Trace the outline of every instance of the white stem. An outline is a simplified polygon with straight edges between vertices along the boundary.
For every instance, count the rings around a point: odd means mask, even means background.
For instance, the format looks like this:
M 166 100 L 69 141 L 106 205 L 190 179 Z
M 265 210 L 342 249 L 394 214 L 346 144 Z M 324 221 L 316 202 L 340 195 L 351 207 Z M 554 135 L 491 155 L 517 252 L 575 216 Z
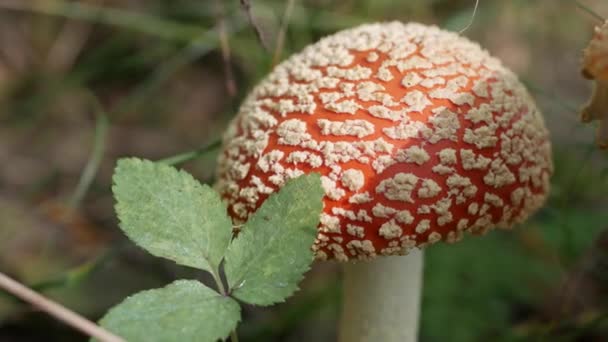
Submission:
M 372 261 L 346 264 L 344 268 L 344 290 L 343 309 L 339 332 L 339 342 L 369 342 L 373 341 L 394 342 L 412 342 L 417 341 L 423 270 L 423 252 L 414 248 L 407 256 L 379 257 Z

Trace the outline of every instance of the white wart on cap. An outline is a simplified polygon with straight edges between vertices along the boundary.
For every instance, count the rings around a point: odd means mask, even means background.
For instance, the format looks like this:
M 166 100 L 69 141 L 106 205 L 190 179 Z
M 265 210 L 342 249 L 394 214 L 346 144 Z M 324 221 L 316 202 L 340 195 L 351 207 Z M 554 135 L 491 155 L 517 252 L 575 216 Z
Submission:
M 320 172 L 326 193 L 318 236 L 313 248 L 318 259 L 368 259 L 380 255 L 406 254 L 409 249 L 440 241 L 455 242 L 466 232 L 482 233 L 493 227 L 509 227 L 525 219 L 543 204 L 549 190 L 549 178 L 552 172 L 550 140 L 541 115 L 526 90 L 514 74 L 474 43 L 454 33 L 415 23 L 405 24 L 394 22 L 364 25 L 328 36 L 282 63 L 251 92 L 226 133 L 218 170 L 219 189 L 229 204 L 229 211 L 237 221 L 245 221 L 271 192 L 277 191 L 288 179 L 310 172 Z

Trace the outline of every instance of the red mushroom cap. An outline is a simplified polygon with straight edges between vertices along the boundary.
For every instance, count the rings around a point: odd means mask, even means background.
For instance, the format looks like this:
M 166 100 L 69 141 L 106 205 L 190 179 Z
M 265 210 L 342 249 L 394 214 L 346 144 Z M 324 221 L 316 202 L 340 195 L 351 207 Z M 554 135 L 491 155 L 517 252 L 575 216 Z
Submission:
M 273 192 L 280 188 L 286 180 L 310 172 L 320 172 L 326 194 L 318 236 L 313 248 L 318 259 L 366 259 L 381 255 L 406 254 L 409 249 L 440 241 L 455 242 L 466 232 L 484 232 L 493 227 L 508 227 L 522 221 L 543 204 L 549 190 L 549 178 L 552 172 L 550 141 L 541 114 L 517 77 L 476 44 L 456 34 L 420 24 L 393 23 L 363 25 L 328 36 L 282 63 L 252 91 L 226 133 L 218 170 L 219 189 L 229 205 L 229 211 L 237 221 L 243 221 Z

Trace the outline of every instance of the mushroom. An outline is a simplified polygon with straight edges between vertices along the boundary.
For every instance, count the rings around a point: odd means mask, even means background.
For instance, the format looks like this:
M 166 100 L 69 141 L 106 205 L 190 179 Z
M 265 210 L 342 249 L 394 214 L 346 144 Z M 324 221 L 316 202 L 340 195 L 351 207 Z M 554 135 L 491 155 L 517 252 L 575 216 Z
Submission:
M 604 149 L 608 149 L 608 21 L 605 21 L 603 25 L 595 28 L 595 34 L 584 52 L 582 75 L 588 79 L 595 80 L 593 92 L 592 96 L 588 104 L 582 109 L 580 117 L 582 122 L 590 122 L 594 120 L 599 120 L 599 126 L 597 136 L 597 143 L 600 148 Z
M 320 173 L 325 191 L 324 208 L 313 249 L 318 260 L 335 260 L 345 262 L 343 315 L 339 334 L 341 341 L 416 341 L 422 276 L 423 253 L 417 250 L 443 240 L 451 244 L 461 239 L 464 232 L 484 233 L 494 227 L 508 228 L 523 221 L 545 203 L 552 167 L 550 141 L 542 116 L 524 87 L 513 73 L 476 44 L 456 34 L 420 24 L 392 22 L 364 25 L 342 31 L 322 39 L 277 66 L 248 96 L 224 137 L 224 146 L 218 162 L 218 188 L 228 203 L 230 213 L 237 222 L 246 220 L 270 193 L 277 191 L 287 180 L 309 172 Z

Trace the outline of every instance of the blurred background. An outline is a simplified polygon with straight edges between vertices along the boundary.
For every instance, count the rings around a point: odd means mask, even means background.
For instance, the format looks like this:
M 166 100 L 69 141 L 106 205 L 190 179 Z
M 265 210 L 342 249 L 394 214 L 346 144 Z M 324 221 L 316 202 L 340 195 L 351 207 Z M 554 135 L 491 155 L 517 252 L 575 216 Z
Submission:
M 151 256 L 129 243 L 117 227 L 110 187 L 113 168 L 118 157 L 135 156 L 157 160 L 215 143 L 247 92 L 278 61 L 323 36 L 360 23 L 389 20 L 416 21 L 458 31 L 469 24 L 475 0 L 299 0 L 293 1 L 251 0 L 254 28 L 237 0 L 100 0 L 62 1 L 0 0 L 0 270 L 95 321 L 127 295 L 147 288 L 164 286 L 178 277 L 206 279 L 200 273 Z M 594 146 L 594 126 L 578 123 L 578 110 L 590 96 L 591 84 L 580 76 L 580 56 L 601 16 L 608 17 L 607 0 L 511 0 L 481 0 L 474 21 L 463 35 L 479 42 L 518 74 L 539 103 L 552 134 L 556 171 L 550 200 L 545 208 L 524 226 L 508 232 L 495 231 L 483 237 L 470 237 L 455 245 L 435 245 L 427 251 L 420 341 L 608 341 L 608 155 Z M 318 262 L 307 275 L 299 292 L 285 303 L 268 308 L 245 307 L 239 333 L 242 341 L 333 341 L 340 304 L 340 265 Z M 87 338 L 0 291 L 0 341 L 83 341 Z M 203 182 L 212 182 L 216 150 L 211 150 L 181 165 Z

